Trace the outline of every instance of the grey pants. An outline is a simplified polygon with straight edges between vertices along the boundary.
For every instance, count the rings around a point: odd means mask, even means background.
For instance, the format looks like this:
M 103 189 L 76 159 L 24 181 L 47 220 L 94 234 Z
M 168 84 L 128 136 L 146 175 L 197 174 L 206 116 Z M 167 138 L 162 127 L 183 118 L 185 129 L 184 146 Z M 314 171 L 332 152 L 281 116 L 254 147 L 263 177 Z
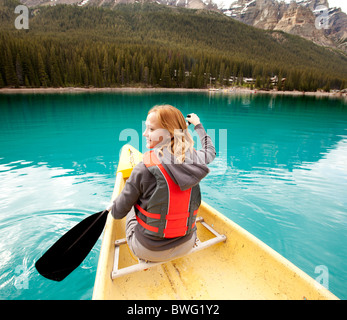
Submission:
M 136 219 L 134 208 L 127 214 L 126 223 L 126 237 L 129 247 L 135 256 L 141 259 L 154 262 L 166 261 L 176 257 L 182 256 L 189 252 L 193 247 L 196 241 L 197 236 L 195 232 L 191 239 L 184 243 L 171 249 L 159 251 L 152 251 L 144 247 L 137 239 L 135 235 L 135 227 L 138 223 Z

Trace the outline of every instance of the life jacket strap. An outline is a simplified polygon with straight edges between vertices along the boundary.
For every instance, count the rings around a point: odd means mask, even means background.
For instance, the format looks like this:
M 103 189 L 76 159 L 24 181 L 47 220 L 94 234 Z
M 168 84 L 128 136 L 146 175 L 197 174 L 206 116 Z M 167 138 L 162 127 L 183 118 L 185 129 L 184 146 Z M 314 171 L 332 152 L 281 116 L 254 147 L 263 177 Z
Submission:
M 140 218 L 136 215 L 136 218 L 139 224 L 146 229 L 153 232 L 157 233 L 159 230 L 159 228 L 158 227 L 154 227 L 149 225 L 146 223 Z
M 144 216 L 154 219 L 160 219 L 161 215 L 159 214 L 154 213 L 150 213 L 145 210 L 137 204 L 135 204 L 135 206 Z

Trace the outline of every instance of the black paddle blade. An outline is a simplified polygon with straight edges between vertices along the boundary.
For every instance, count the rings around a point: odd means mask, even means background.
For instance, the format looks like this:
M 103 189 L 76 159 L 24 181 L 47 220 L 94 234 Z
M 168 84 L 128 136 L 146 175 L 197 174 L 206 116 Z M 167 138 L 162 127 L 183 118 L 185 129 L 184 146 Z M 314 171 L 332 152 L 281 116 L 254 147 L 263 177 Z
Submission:
M 38 272 L 43 276 L 49 279 L 57 281 L 61 281 L 80 265 L 85 258 L 92 249 L 102 232 L 106 223 L 108 211 L 104 210 L 90 216 L 83 220 L 66 233 L 55 243 L 47 251 L 36 263 L 35 266 Z

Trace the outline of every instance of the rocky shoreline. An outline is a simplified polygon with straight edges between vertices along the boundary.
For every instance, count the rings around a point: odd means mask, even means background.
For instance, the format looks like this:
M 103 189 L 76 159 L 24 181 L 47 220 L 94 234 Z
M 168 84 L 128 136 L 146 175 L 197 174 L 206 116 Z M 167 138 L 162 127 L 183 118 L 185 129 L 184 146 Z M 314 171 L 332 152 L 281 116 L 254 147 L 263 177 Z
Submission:
M 84 93 L 91 92 L 89 93 L 98 92 L 208 92 L 212 94 L 216 93 L 231 94 L 260 94 L 283 95 L 307 96 L 328 97 L 342 97 L 347 98 L 347 90 L 326 92 L 322 91 L 311 92 L 293 91 L 262 90 L 233 87 L 235 88 L 213 89 L 199 89 L 177 88 L 155 88 L 133 87 L 111 88 L 93 88 L 71 87 L 63 87 L 59 88 L 0 88 L 0 94 L 28 94 L 32 93 L 36 94 L 45 93 Z

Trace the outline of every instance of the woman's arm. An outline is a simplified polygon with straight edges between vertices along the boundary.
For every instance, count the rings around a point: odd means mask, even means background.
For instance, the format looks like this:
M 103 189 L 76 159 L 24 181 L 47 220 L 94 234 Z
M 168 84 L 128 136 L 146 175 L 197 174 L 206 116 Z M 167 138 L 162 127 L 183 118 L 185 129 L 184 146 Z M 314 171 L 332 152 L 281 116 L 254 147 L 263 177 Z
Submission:
M 112 214 L 113 218 L 117 219 L 121 219 L 127 215 L 127 213 L 131 210 L 132 206 L 136 203 L 140 195 L 141 173 L 141 169 L 139 165 L 134 167 L 134 168 L 128 180 L 127 180 L 123 189 L 116 199 L 108 206 L 107 210 Z
M 201 161 L 202 159 L 204 163 L 208 164 L 212 162 L 215 158 L 216 154 L 216 151 L 211 138 L 206 132 L 204 128 L 200 122 L 199 124 L 194 127 L 195 131 L 198 133 L 202 147 L 203 148 L 197 151 L 198 157 Z
M 187 116 L 186 120 L 190 123 L 194 125 L 194 130 L 198 133 L 202 147 L 197 153 L 198 157 L 198 161 L 207 164 L 211 163 L 214 159 L 216 155 L 216 151 L 211 138 L 206 132 L 203 126 L 200 121 L 199 117 L 196 114 L 192 113 Z

